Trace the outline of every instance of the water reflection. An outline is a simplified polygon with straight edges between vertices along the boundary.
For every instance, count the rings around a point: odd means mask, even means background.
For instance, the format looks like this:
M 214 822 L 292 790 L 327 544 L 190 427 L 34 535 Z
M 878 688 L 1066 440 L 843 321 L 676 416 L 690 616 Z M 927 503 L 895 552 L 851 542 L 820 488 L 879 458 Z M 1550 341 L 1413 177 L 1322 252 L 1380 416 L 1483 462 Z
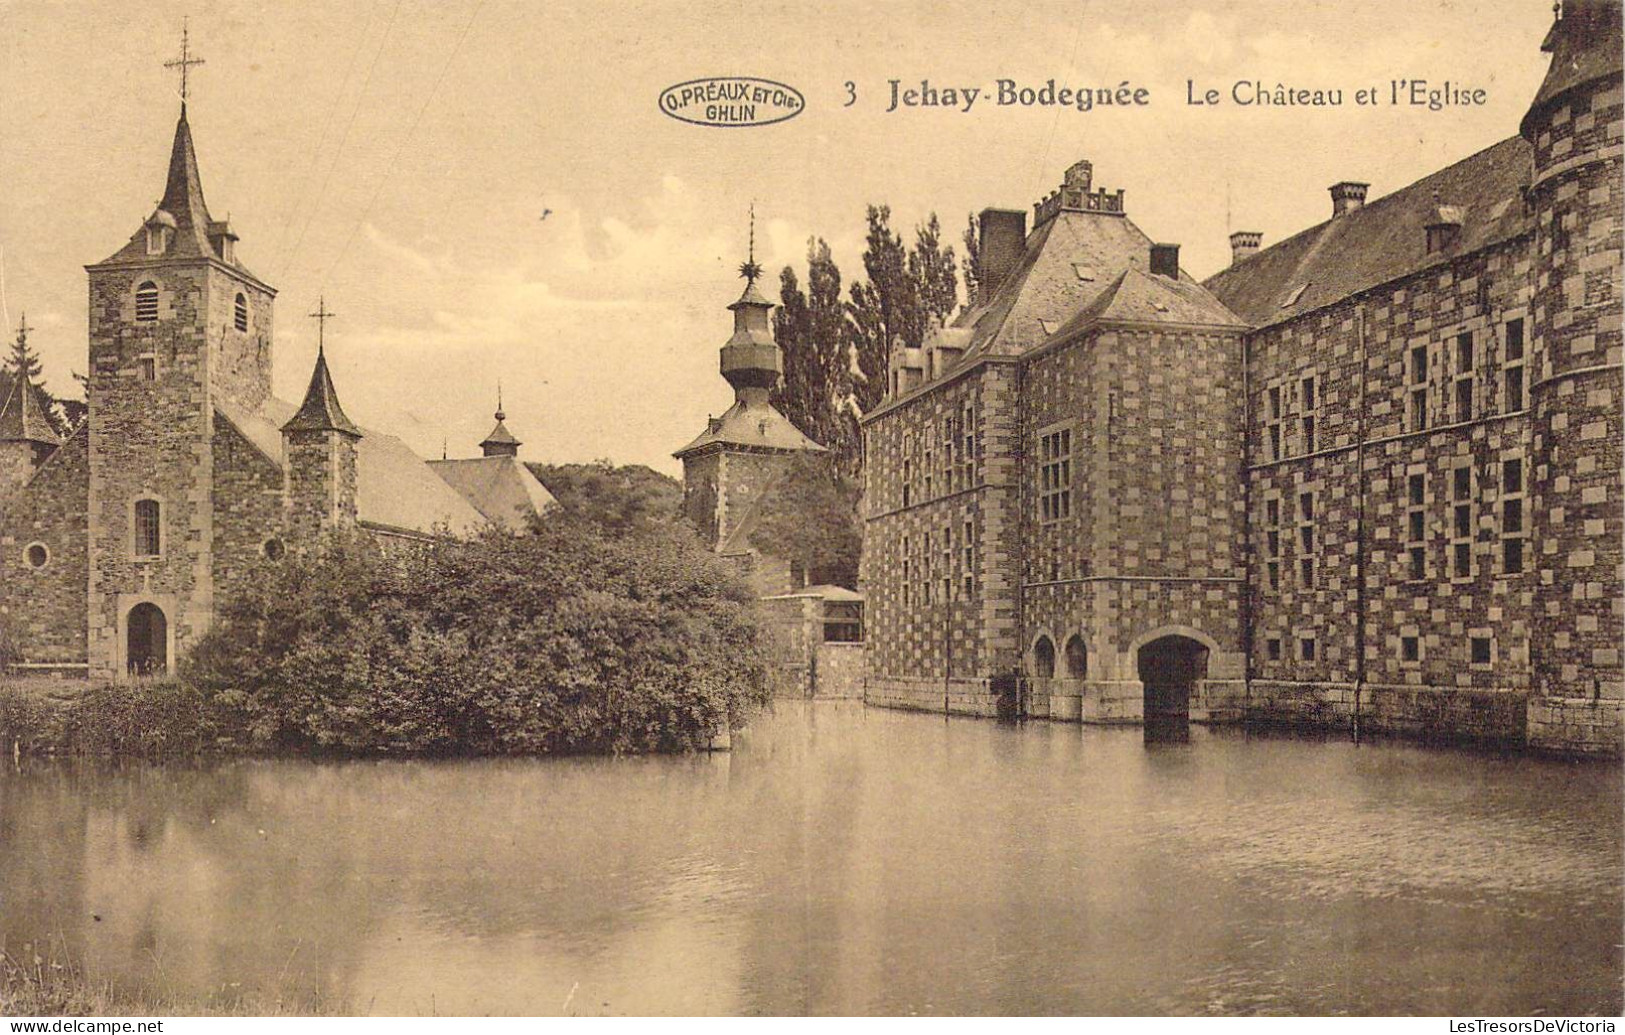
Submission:
M 1032 723 L 1019 726 L 877 711 L 836 702 L 784 705 L 739 738 L 731 757 L 326 764 L 243 762 L 208 768 L 30 766 L 0 778 L 0 938 L 9 949 L 59 936 L 100 975 L 195 994 L 235 986 L 377 1013 L 1292 1013 L 1599 1013 L 1621 1009 L 1621 793 L 1618 768 L 1382 744 L 1247 737 L 1185 726 L 1173 746 L 1157 733 Z

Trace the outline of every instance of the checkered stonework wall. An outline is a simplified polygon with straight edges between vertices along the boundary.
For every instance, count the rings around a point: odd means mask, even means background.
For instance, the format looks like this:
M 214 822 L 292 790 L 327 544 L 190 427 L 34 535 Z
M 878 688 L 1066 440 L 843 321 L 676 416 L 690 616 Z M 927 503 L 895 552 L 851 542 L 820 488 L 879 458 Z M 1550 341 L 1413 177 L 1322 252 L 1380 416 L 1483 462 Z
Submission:
M 1124 328 L 1100 331 L 1085 340 L 1035 355 L 1025 366 L 1020 512 L 1024 535 L 1022 623 L 1028 675 L 1040 677 L 1030 651 L 1042 636 L 1058 656 L 1055 681 L 1036 683 L 1040 701 L 1059 717 L 1137 718 L 1140 710 L 1136 647 L 1165 630 L 1210 644 L 1209 682 L 1239 684 L 1242 674 L 1241 333 Z M 1066 643 L 1079 635 L 1087 651 L 1086 675 L 1067 671 Z M 1047 505 L 1063 481 L 1069 496 Z M 1056 458 L 1057 441 L 1071 456 Z
M 1528 387 L 1538 357 L 1528 331 L 1526 241 L 1521 239 L 1432 268 L 1378 292 L 1257 332 L 1250 343 L 1249 501 L 1253 676 L 1266 691 L 1271 684 L 1340 687 L 1362 680 L 1378 686 L 1527 687 L 1531 582 L 1527 557 Z
M 1621 359 L 1620 245 L 1622 90 L 1617 79 L 1575 88 L 1534 127 L 1535 171 L 1530 193 L 1535 229 L 1533 330 L 1543 361 L 1532 396 L 1534 469 L 1532 504 L 1538 573 L 1534 615 L 1534 678 L 1539 697 L 1530 710 L 1530 740 L 1568 746 L 1591 744 L 1618 752 L 1625 683 L 1619 646 L 1625 583 L 1622 577 L 1620 369 Z
M 1020 652 L 1016 608 L 1018 525 L 1013 514 L 1018 432 L 1014 364 L 990 361 L 970 369 L 920 396 L 901 401 L 865 425 L 866 468 L 864 570 L 870 698 L 876 702 L 984 713 L 992 708 L 988 679 L 1015 668 Z

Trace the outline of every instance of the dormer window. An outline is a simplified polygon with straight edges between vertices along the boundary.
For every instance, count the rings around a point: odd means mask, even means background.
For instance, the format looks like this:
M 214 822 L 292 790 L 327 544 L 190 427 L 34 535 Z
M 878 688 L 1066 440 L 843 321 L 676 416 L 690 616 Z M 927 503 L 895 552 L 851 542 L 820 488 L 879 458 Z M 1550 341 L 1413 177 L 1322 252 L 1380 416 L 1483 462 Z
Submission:
M 235 295 L 234 310 L 234 326 L 237 331 L 245 333 L 248 329 L 248 304 L 245 294 L 240 292 Z
M 154 225 L 147 228 L 147 254 L 152 255 L 162 255 L 167 249 L 167 228 Z
M 137 287 L 135 295 L 135 318 L 137 322 L 149 323 L 158 321 L 159 305 L 159 291 L 155 282 L 145 281 Z

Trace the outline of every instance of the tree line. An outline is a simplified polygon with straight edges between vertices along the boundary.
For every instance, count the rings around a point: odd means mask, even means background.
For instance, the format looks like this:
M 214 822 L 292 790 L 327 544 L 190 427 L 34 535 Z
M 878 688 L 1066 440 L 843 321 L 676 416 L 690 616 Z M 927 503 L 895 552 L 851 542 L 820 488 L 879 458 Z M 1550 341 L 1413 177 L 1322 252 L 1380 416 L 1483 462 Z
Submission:
M 867 233 L 862 261 L 865 279 L 851 281 L 844 293 L 842 275 L 824 238 L 814 236 L 808 243 L 805 283 L 792 265 L 780 273 L 780 308 L 774 313 L 775 335 L 783 353 L 784 377 L 772 401 L 804 434 L 828 448 L 842 477 L 854 480 L 864 464 L 858 418 L 880 404 L 885 394 L 887 366 L 892 348 L 919 348 L 935 326 L 950 319 L 959 305 L 962 278 L 967 300 L 974 298 L 978 284 L 978 255 L 975 217 L 962 235 L 966 252 L 960 257 L 946 241 L 936 213 L 915 227 L 912 244 L 892 228 L 890 206 L 873 204 L 867 208 Z

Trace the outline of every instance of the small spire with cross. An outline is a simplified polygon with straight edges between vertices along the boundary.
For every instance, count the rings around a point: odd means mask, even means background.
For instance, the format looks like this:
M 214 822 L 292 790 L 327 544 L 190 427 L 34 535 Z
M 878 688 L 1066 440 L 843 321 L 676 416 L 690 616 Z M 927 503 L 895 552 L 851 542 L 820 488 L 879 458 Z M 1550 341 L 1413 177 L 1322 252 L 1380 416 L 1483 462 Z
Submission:
M 324 354 L 325 323 L 329 319 L 334 318 L 336 314 L 326 309 L 324 296 L 319 296 L 318 309 L 307 316 L 318 321 L 318 349 L 319 355 Z
M 754 261 L 754 203 L 752 201 L 749 212 L 749 246 L 747 262 L 740 265 L 739 270 L 741 276 L 747 280 L 748 284 L 753 285 L 763 272 L 761 266 Z
M 189 68 L 205 64 L 204 59 L 192 57 L 189 45 L 189 20 L 183 17 L 183 26 L 181 50 L 178 58 L 165 62 L 164 68 L 178 70 L 180 81 L 180 95 L 182 103 L 182 112 L 184 115 L 189 92 Z

